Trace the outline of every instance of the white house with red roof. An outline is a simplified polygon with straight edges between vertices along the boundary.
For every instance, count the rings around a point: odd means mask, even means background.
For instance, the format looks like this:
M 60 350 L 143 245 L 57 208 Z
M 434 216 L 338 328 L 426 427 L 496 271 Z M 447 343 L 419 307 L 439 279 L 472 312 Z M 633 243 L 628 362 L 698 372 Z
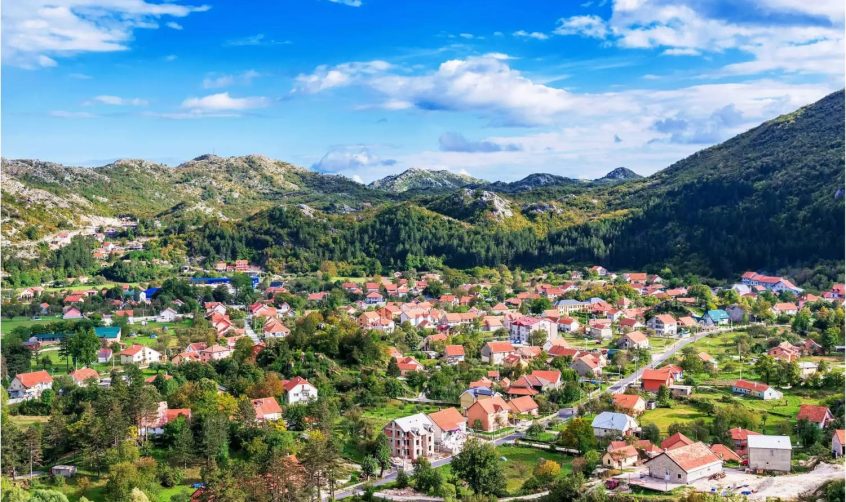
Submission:
M 558 324 L 550 319 L 525 316 L 509 322 L 507 321 L 511 344 L 526 345 L 530 344 L 532 333 L 537 332 L 543 333 L 543 337 L 539 344 L 540 345 L 555 341 L 558 337 Z
M 678 324 L 675 318 L 668 314 L 661 314 L 650 318 L 647 322 L 647 327 L 655 332 L 655 334 L 662 336 L 674 336 L 677 334 Z
M 511 342 L 505 341 L 490 341 L 483 346 L 480 352 L 480 357 L 482 361 L 496 365 L 501 365 L 509 354 L 515 353 L 515 349 Z
M 297 376 L 289 380 L 283 380 L 282 384 L 284 389 L 287 403 L 290 404 L 305 403 L 317 399 L 318 395 L 317 389 L 305 379 L 299 376 Z
M 467 424 L 467 418 L 462 415 L 456 408 L 446 408 L 430 414 L 428 416 L 431 421 L 435 425 L 434 434 L 436 446 L 441 450 L 452 454 L 456 454 L 462 450 L 467 438 L 466 432 Z
M 707 478 L 722 471 L 722 460 L 702 442 L 696 442 L 691 444 L 672 449 L 650 459 L 645 462 L 650 477 L 659 479 L 675 484 L 688 484 L 699 479 Z
M 786 278 L 775 276 L 769 276 L 752 272 L 746 272 L 741 277 L 741 282 L 746 285 L 751 286 L 761 286 L 776 293 L 784 291 L 788 291 L 798 295 L 802 293 L 803 289 L 799 288 Z
M 649 348 L 649 341 L 646 335 L 639 331 L 632 331 L 621 336 L 620 340 L 617 342 L 618 347 L 626 349 L 639 348 Z
M 81 386 L 87 386 L 89 382 L 93 379 L 94 381 L 99 382 L 99 373 L 95 370 L 91 368 L 86 367 L 75 370 L 68 375 L 73 379 L 73 380 L 76 385 Z
M 150 416 L 142 418 L 138 432 L 140 437 L 158 436 L 162 435 L 167 424 L 181 416 L 189 420 L 191 417 L 191 410 L 187 408 L 173 409 L 169 409 L 166 401 L 160 401 L 158 405 L 156 412 Z
M 759 398 L 763 400 L 768 400 L 781 399 L 784 395 L 772 387 L 763 383 L 739 379 L 732 386 L 732 392 L 738 394 Z
M 274 397 L 259 398 L 251 400 L 252 405 L 255 412 L 256 420 L 260 422 L 276 421 L 282 418 L 282 408 Z
M 465 360 L 465 348 L 461 345 L 446 345 L 444 349 L 444 359 L 447 364 L 456 364 Z
M 20 373 L 13 378 L 8 388 L 9 396 L 14 399 L 36 399 L 40 397 L 43 391 L 52 387 L 53 379 L 47 371 L 42 370 L 37 372 Z
M 846 430 L 842 429 L 838 429 L 834 431 L 832 436 L 831 447 L 832 455 L 836 458 L 846 455 Z
M 163 354 L 149 347 L 137 344 L 130 346 L 119 353 L 121 360 L 121 364 L 134 364 L 140 367 L 144 367 L 149 366 L 150 363 L 161 362 Z
M 797 421 L 806 420 L 817 425 L 820 429 L 824 429 L 828 424 L 834 420 L 833 414 L 831 412 L 828 407 L 808 404 L 801 404 L 797 416 Z

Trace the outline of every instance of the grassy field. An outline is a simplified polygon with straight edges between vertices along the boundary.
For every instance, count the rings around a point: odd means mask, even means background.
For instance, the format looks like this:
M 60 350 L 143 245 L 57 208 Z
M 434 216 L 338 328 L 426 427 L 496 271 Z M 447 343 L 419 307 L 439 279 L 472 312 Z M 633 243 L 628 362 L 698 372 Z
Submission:
M 27 427 L 34 424 L 42 423 L 46 423 L 50 416 L 41 416 L 33 415 L 35 416 L 21 415 L 9 415 L 8 417 L 12 423 L 22 427 Z
M 38 324 L 42 324 L 61 321 L 61 316 L 55 316 L 49 317 L 45 316 L 38 320 L 33 320 L 28 317 L 17 317 L 10 319 L 4 319 L 0 320 L 0 332 L 4 335 L 21 326 L 32 326 Z
M 774 434 L 778 432 L 781 424 L 786 423 L 793 424 L 801 404 L 819 404 L 833 394 L 822 391 L 818 389 L 812 390 L 783 390 L 784 395 L 782 399 L 764 401 L 759 399 L 737 396 L 731 393 L 729 389 L 717 389 L 709 391 L 699 390 L 693 397 L 700 398 L 723 404 L 722 398 L 728 396 L 732 402 L 739 403 L 748 408 L 759 411 L 766 416 L 766 432 Z
M 707 421 L 711 420 L 707 414 L 703 413 L 692 406 L 678 402 L 673 402 L 673 408 L 657 408 L 653 410 L 648 410 L 640 417 L 639 422 L 642 425 L 650 423 L 657 425 L 662 434 L 667 434 L 670 425 L 676 423 L 683 423 L 701 419 Z
M 503 468 L 503 473 L 506 479 L 506 488 L 509 494 L 515 494 L 532 474 L 535 467 L 542 459 L 555 461 L 561 465 L 562 473 L 567 473 L 571 472 L 572 457 L 559 453 L 534 448 L 508 445 L 496 446 L 496 450 Z M 448 478 L 451 474 L 450 465 L 437 468 Z
M 386 404 L 374 409 L 368 410 L 363 413 L 363 417 L 371 422 L 375 428 L 380 429 L 394 419 L 418 413 L 431 413 L 439 410 L 441 407 L 431 405 L 408 403 L 396 400 L 391 400 Z

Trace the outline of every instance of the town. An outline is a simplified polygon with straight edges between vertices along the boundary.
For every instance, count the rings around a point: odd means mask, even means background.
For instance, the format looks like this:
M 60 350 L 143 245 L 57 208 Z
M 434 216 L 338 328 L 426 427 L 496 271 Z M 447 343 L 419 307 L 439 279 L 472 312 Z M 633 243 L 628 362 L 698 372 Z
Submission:
M 607 496 L 680 497 L 687 493 L 766 499 L 818 495 L 844 476 L 844 284 L 811 293 L 783 277 L 748 271 L 723 285 L 675 275 L 668 268 L 657 273 L 612 271 L 602 267 L 526 271 L 500 268 L 408 270 L 382 275 L 340 277 L 334 263 L 323 263 L 316 274 L 275 275 L 246 260 L 194 263 L 158 281 L 116 282 L 98 276 L 3 290 L 3 490 L 55 490 L 74 500 L 133 500 L 138 491 L 152 500 L 302 500 L 380 497 L 424 500 L 532 496 L 565 501 L 588 489 Z M 101 260 L 129 249 L 102 236 L 93 256 Z

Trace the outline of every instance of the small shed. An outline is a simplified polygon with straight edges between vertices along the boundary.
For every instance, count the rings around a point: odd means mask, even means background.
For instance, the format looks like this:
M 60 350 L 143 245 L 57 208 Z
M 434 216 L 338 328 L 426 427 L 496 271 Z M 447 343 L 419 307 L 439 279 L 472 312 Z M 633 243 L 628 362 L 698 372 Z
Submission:
M 53 476 L 72 477 L 76 475 L 77 470 L 76 466 L 70 465 L 56 465 L 51 468 L 50 472 Z

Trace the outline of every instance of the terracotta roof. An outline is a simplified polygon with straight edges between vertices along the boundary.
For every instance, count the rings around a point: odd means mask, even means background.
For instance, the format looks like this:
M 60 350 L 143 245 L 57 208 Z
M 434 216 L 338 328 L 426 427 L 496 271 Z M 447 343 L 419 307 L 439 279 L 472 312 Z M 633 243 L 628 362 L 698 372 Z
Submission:
M 48 384 L 53 382 L 52 378 L 47 371 L 42 370 L 34 372 L 22 373 L 15 376 L 25 388 L 30 388 L 39 384 Z
M 612 457 L 618 459 L 622 459 L 634 457 L 637 457 L 638 455 L 637 451 L 634 446 L 630 445 L 625 446 L 620 448 L 613 449 L 608 452 Z
M 720 462 L 720 458 L 704 444 L 700 442 L 697 442 L 666 451 L 663 455 L 666 455 L 681 468 L 685 471 L 689 472 L 696 469 L 716 462 Z
M 710 446 L 710 450 L 720 458 L 724 461 L 734 461 L 740 463 L 742 460 L 740 456 L 732 450 L 724 445 L 719 443 L 717 443 Z
M 642 374 L 641 380 L 645 380 L 666 382 L 671 378 L 670 372 L 664 370 L 658 369 L 645 369 Z
M 269 415 L 282 413 L 282 409 L 274 397 L 270 397 L 253 399 L 252 404 L 256 414 L 256 419 L 262 419 Z
M 837 429 L 836 431 L 835 429 L 835 434 L 839 441 L 841 445 L 842 445 L 846 444 L 846 430 L 842 429 Z
M 509 406 L 501 397 L 497 395 L 487 399 L 478 400 L 473 404 L 481 406 L 483 410 L 488 414 L 496 413 L 505 410 L 509 410 Z
M 429 418 L 443 431 L 454 431 L 460 429 L 461 424 L 466 424 L 467 419 L 455 408 L 451 407 L 429 414 Z
M 287 393 L 298 385 L 303 384 L 310 385 L 310 383 L 305 379 L 299 376 L 295 376 L 292 379 L 283 381 L 283 387 Z
M 738 380 L 734 383 L 734 387 L 758 392 L 763 392 L 767 390 L 770 386 L 763 383 L 744 380 Z
M 516 413 L 526 413 L 538 409 L 537 403 L 529 396 L 521 396 L 513 399 L 508 402 L 509 407 Z
M 166 424 L 174 420 L 180 416 L 186 417 L 187 419 L 191 419 L 191 410 L 187 408 L 182 408 L 178 409 L 166 409 L 164 416 Z
M 561 372 L 558 370 L 533 370 L 530 375 L 534 377 L 540 378 L 550 383 L 555 384 L 560 380 L 561 376 Z
M 99 379 L 99 373 L 95 370 L 91 368 L 81 368 L 72 372 L 68 375 L 78 382 L 83 382 L 91 378 Z
M 502 341 L 491 341 L 486 344 L 489 348 L 492 353 L 496 353 L 513 352 L 514 348 L 510 342 Z
M 654 444 L 649 440 L 644 439 L 642 440 L 638 440 L 636 444 L 636 448 L 644 450 L 645 452 L 656 453 L 661 453 L 661 448 Z
M 797 420 L 807 420 L 811 422 L 818 423 L 823 422 L 826 418 L 832 416 L 829 408 L 822 406 L 802 404 L 797 415 Z
M 136 354 L 142 350 L 143 350 L 144 346 L 137 344 L 135 344 L 128 348 L 127 348 L 120 352 L 120 355 L 134 356 Z
M 677 432 L 661 442 L 661 447 L 666 450 L 670 450 L 689 445 L 693 444 L 694 442 L 683 434 L 679 432 Z
M 634 408 L 638 402 L 644 401 L 639 395 L 623 394 L 615 394 L 613 397 L 614 404 L 618 407 L 623 409 L 630 410 Z
M 465 356 L 465 351 L 463 345 L 447 345 L 445 348 L 445 355 L 450 357 Z
M 743 441 L 747 440 L 748 436 L 753 435 L 760 435 L 760 433 L 738 427 L 736 427 L 729 430 L 730 435 L 733 441 Z
M 647 342 L 648 340 L 645 334 L 639 331 L 632 331 L 624 336 L 636 343 L 640 343 Z

